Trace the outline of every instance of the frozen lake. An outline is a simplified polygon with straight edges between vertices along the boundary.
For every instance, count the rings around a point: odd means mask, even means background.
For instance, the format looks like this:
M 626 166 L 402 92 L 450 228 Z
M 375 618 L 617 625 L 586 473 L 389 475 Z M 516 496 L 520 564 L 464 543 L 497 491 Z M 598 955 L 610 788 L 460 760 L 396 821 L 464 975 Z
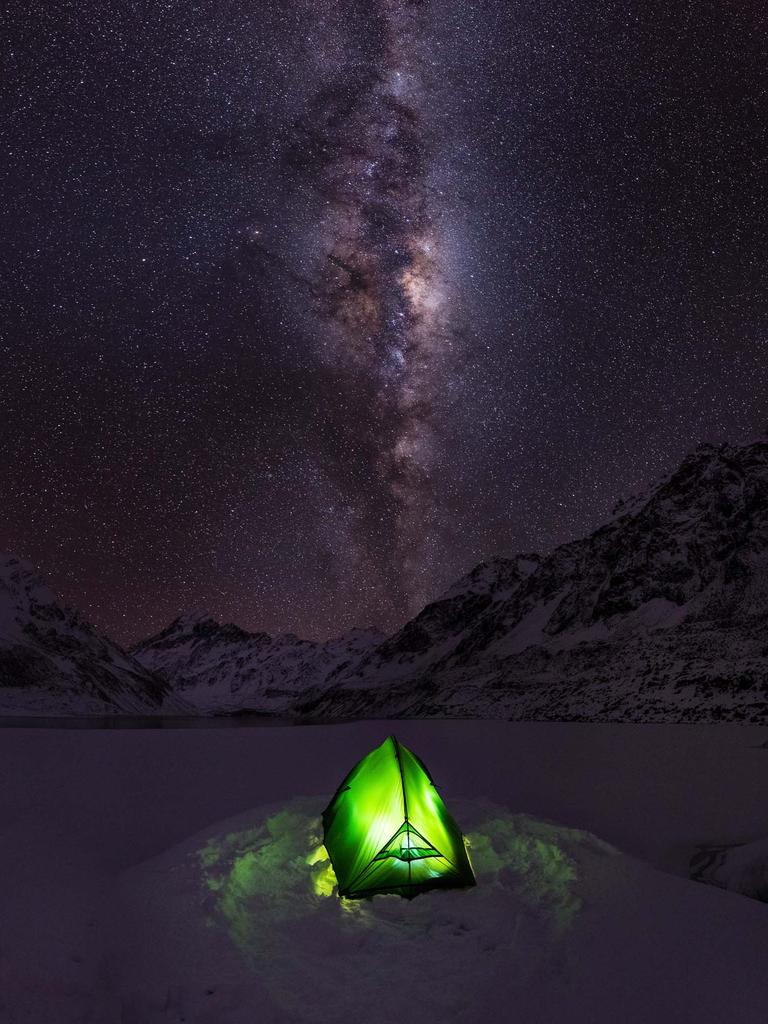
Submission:
M 768 836 L 768 728 L 737 726 L 608 725 L 459 721 L 377 721 L 336 725 L 174 729 L 0 729 L 0 1020 L 22 1024 L 208 1022 L 330 1020 L 366 1012 L 369 1019 L 478 1021 L 514 1002 L 528 1021 L 643 1021 L 651 1019 L 764 1021 L 768 995 L 768 905 L 687 880 L 686 865 L 697 845 L 743 842 Z M 423 758 L 448 806 L 473 840 L 481 869 L 484 821 L 504 822 L 506 868 L 478 874 L 478 889 L 425 895 L 411 902 L 379 896 L 352 920 L 334 918 L 339 901 L 304 897 L 298 874 L 281 891 L 294 916 L 278 916 L 270 896 L 251 887 L 237 893 L 238 932 L 217 927 L 217 904 L 202 911 L 200 851 L 215 849 L 221 869 L 250 843 L 264 850 L 264 820 L 291 821 L 279 840 L 296 860 L 299 824 L 313 821 L 352 765 L 391 732 Z M 407 948 L 429 965 L 430 986 L 392 952 Z M 344 997 L 322 985 L 329 971 L 343 979 Z M 468 977 L 452 996 L 450 978 L 464 969 Z M 582 833 L 589 833 L 620 852 L 611 854 Z M 391 992 L 399 970 L 404 1002 Z M 554 863 L 570 865 L 566 874 L 552 874 Z M 275 874 L 274 894 L 289 882 Z M 253 931 L 258 916 L 273 923 Z M 311 1005 L 312 984 L 322 1005 Z

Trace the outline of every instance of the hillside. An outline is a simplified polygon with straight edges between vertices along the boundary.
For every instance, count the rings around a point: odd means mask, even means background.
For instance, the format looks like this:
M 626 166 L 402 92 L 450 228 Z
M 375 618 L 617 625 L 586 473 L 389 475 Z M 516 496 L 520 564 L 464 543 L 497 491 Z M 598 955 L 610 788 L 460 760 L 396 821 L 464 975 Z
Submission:
M 462 716 L 650 721 L 765 720 L 768 667 L 768 444 L 762 440 L 744 446 L 702 444 L 671 474 L 648 492 L 618 506 L 612 519 L 589 536 L 560 546 L 544 559 L 529 555 L 482 565 L 337 679 L 330 689 L 303 703 L 302 712 L 313 715 Z
M 77 612 L 63 606 L 30 565 L 10 555 L 0 555 L 0 714 L 103 715 L 124 713 L 151 714 L 179 712 L 181 705 L 166 682 L 146 669 L 117 645 L 97 633 Z

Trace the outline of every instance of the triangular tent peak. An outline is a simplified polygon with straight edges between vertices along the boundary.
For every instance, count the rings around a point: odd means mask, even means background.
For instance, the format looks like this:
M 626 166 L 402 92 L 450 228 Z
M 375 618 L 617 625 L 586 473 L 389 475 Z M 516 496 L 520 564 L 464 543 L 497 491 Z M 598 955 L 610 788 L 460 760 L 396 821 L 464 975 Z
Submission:
M 325 844 L 337 879 L 339 895 L 352 898 L 382 893 L 396 893 L 410 898 L 429 888 L 475 885 L 475 881 L 461 832 L 442 801 L 426 768 L 420 759 L 391 736 L 359 762 L 346 777 L 323 814 Z

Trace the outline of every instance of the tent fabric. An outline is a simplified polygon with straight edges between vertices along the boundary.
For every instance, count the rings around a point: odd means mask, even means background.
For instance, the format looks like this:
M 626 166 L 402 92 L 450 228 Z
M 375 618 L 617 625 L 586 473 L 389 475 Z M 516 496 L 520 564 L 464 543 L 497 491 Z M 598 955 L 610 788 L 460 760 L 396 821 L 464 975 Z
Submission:
M 420 759 L 391 736 L 360 761 L 346 777 L 323 814 L 324 840 L 337 880 L 339 895 L 351 898 L 392 892 L 409 897 L 430 888 L 474 885 L 475 881 L 462 835 L 438 793 L 428 771 Z

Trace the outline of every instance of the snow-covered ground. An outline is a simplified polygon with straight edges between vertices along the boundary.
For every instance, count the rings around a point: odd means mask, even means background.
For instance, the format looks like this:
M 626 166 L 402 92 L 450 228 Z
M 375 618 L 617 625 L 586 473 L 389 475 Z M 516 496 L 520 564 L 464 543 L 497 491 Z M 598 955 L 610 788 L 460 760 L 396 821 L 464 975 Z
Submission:
M 765 1022 L 768 1002 L 768 904 L 686 878 L 690 858 L 699 848 L 758 843 L 768 835 L 768 729 L 742 726 L 651 726 L 536 723 L 401 721 L 310 727 L 257 727 L 172 730 L 89 730 L 9 729 L 0 731 L 0 1015 L 1 1024 L 224 1024 L 357 1021 L 470 1022 L 487 1020 L 557 1022 Z M 321 851 L 318 815 L 350 766 L 392 731 L 425 760 L 450 810 L 467 834 L 479 885 L 474 889 L 342 904 L 330 893 L 329 876 Z

